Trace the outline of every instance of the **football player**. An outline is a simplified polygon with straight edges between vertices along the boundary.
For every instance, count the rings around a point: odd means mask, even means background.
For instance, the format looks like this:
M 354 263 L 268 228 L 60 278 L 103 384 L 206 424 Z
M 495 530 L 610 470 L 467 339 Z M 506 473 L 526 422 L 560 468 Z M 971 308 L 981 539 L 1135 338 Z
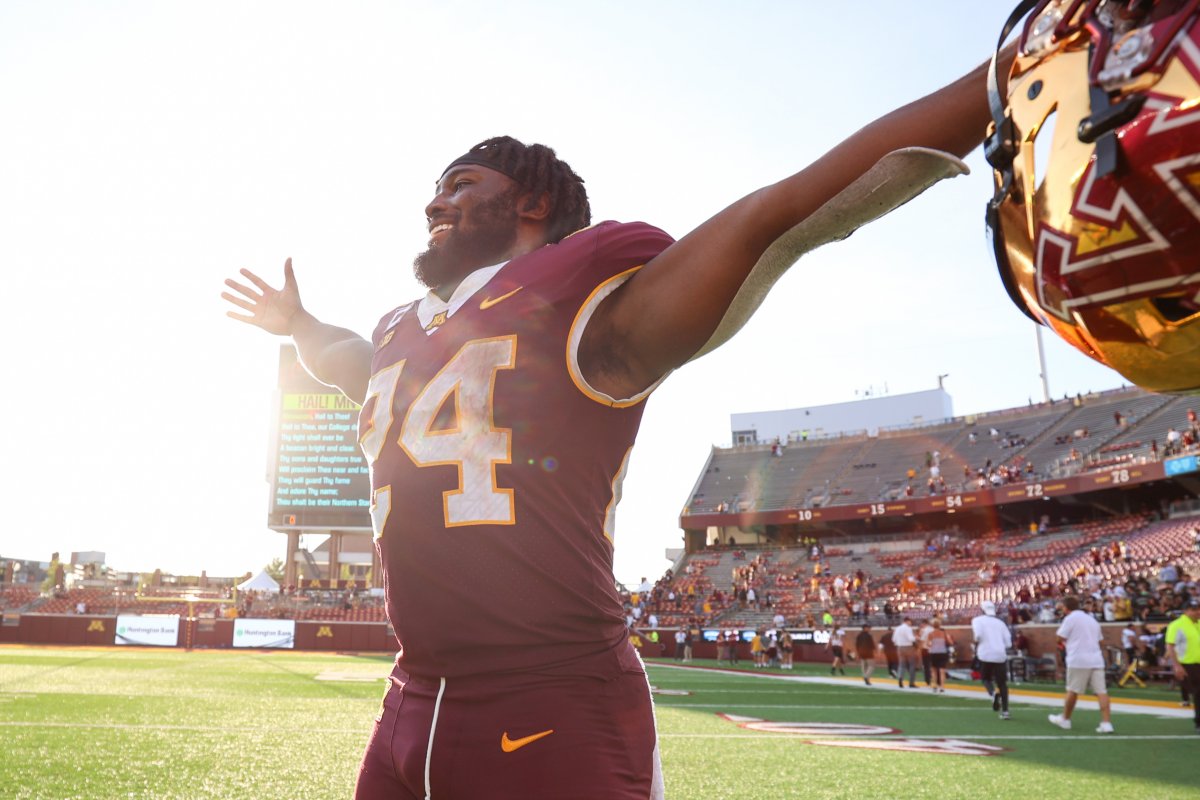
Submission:
M 430 239 L 413 265 L 429 294 L 384 312 L 370 340 L 316 319 L 304 308 L 289 258 L 280 289 L 244 269 L 245 283 L 229 279 L 230 316 L 293 340 L 307 370 L 361 404 L 360 443 L 371 468 L 373 528 L 386 583 L 387 610 L 400 646 L 384 705 L 360 768 L 357 798 L 646 798 L 663 796 L 653 714 L 644 668 L 630 644 L 611 572 L 614 512 L 646 397 L 673 369 L 723 343 L 741 327 L 782 272 L 805 251 L 849 233 L 965 167 L 958 159 L 981 143 L 989 117 L 983 65 L 952 84 L 867 126 L 798 173 L 736 201 L 679 241 L 645 223 L 592 222 L 584 183 L 551 149 L 501 136 L 479 143 L 443 168 L 425 213 Z

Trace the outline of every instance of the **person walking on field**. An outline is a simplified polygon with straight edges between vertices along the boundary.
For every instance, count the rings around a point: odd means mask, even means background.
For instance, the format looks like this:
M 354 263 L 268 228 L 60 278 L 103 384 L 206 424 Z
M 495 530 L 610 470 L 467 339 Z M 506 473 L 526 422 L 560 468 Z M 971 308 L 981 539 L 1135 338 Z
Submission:
M 953 645 L 953 639 L 948 632 L 943 629 L 941 619 L 936 617 L 931 621 L 931 630 L 926 639 L 932 671 L 933 684 L 932 686 L 934 693 L 945 693 L 944 683 L 946 670 L 948 665 L 950 649 Z
M 864 684 L 871 686 L 870 677 L 873 671 L 876 654 L 876 643 L 871 633 L 869 624 L 863 624 L 862 629 L 855 639 L 857 655 L 860 660 Z
M 894 641 L 894 637 L 893 628 L 889 625 L 880 640 L 880 648 L 883 650 L 889 676 L 893 678 L 899 678 L 898 669 L 899 661 L 898 650 Z
M 909 688 L 915 688 L 915 678 L 919 654 L 916 645 L 916 635 L 912 627 L 911 617 L 904 617 L 901 624 L 893 631 L 893 640 L 897 648 L 899 663 L 898 677 L 900 689 L 904 687 L 905 674 L 908 674 Z
M 1200 735 L 1200 598 L 1193 597 L 1187 601 L 1183 614 L 1168 626 L 1166 646 L 1168 656 L 1172 659 L 1174 676 L 1180 683 L 1184 690 L 1189 692 L 1194 713 L 1195 732 Z
M 1062 713 L 1048 715 L 1050 723 L 1068 731 L 1072 728 L 1072 717 L 1079 694 L 1090 691 L 1097 696 L 1101 715 L 1101 723 L 1095 732 L 1110 735 L 1114 730 L 1111 720 L 1111 706 L 1105 682 L 1105 665 L 1100 643 L 1103 637 L 1100 625 L 1093 616 L 1080 610 L 1080 603 L 1077 597 L 1070 595 L 1062 599 L 1062 606 L 1068 612 L 1056 633 L 1060 644 L 1066 649 L 1066 695 Z
M 920 655 L 923 672 L 924 681 L 926 686 L 934 686 L 931 653 L 929 647 L 929 637 L 933 630 L 932 624 L 928 620 L 923 622 L 917 634 L 917 645 Z
M 779 646 L 781 662 L 781 669 L 789 670 L 793 670 L 793 639 L 789 631 L 785 628 L 781 632 L 779 639 Z
M 825 648 L 831 650 L 833 657 L 831 665 L 831 675 L 838 674 L 845 675 L 844 667 L 845 661 L 844 645 L 845 637 L 845 631 L 839 624 L 835 626 L 830 635 L 830 638 Z
M 1009 693 L 1007 683 L 1007 652 L 1012 643 L 1011 633 L 1003 621 L 997 618 L 995 604 L 991 601 L 985 601 L 980 604 L 982 615 L 972 619 L 972 628 L 976 659 L 980 661 L 982 679 L 986 685 L 993 685 L 992 700 L 993 711 L 998 711 L 1002 720 L 1010 720 L 1009 705 Z

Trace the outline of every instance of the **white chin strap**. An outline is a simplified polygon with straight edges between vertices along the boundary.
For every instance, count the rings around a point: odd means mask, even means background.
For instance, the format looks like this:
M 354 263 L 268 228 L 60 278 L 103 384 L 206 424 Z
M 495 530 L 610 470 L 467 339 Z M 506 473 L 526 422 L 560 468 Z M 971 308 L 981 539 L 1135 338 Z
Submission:
M 786 232 L 767 249 L 747 276 L 710 339 L 690 360 L 703 356 L 727 341 L 749 320 L 780 276 L 804 254 L 822 245 L 845 238 L 859 228 L 901 206 L 941 180 L 970 172 L 965 163 L 953 155 L 933 149 L 914 147 L 897 150 L 887 154 L 862 175 L 809 216 Z

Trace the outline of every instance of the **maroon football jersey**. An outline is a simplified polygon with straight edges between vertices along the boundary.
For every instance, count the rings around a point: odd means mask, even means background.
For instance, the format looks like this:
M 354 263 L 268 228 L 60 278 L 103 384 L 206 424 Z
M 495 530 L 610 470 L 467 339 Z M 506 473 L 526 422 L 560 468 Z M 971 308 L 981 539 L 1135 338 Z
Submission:
M 506 263 L 498 272 L 469 275 L 444 311 L 432 315 L 415 302 L 385 314 L 375 332 L 372 377 L 359 422 L 360 441 L 371 468 L 373 526 L 385 579 L 388 615 L 401 646 L 398 662 L 409 674 L 452 677 L 481 672 L 573 669 L 590 656 L 616 652 L 626 633 L 612 574 L 612 522 L 627 459 L 642 415 L 641 397 L 617 402 L 590 389 L 574 365 L 574 346 L 591 312 L 607 293 L 672 243 L 666 233 L 645 224 L 605 222 Z

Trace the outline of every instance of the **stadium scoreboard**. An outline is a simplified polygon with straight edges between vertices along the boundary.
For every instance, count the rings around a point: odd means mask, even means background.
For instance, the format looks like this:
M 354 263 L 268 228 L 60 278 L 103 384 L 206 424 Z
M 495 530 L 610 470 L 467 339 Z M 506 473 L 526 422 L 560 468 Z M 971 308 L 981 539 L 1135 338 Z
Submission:
M 360 406 L 332 387 L 319 383 L 304 370 L 293 346 L 281 346 L 268 475 L 270 486 L 268 525 L 271 529 L 370 530 L 369 506 L 370 490 L 368 468 L 357 439 L 357 419 Z

